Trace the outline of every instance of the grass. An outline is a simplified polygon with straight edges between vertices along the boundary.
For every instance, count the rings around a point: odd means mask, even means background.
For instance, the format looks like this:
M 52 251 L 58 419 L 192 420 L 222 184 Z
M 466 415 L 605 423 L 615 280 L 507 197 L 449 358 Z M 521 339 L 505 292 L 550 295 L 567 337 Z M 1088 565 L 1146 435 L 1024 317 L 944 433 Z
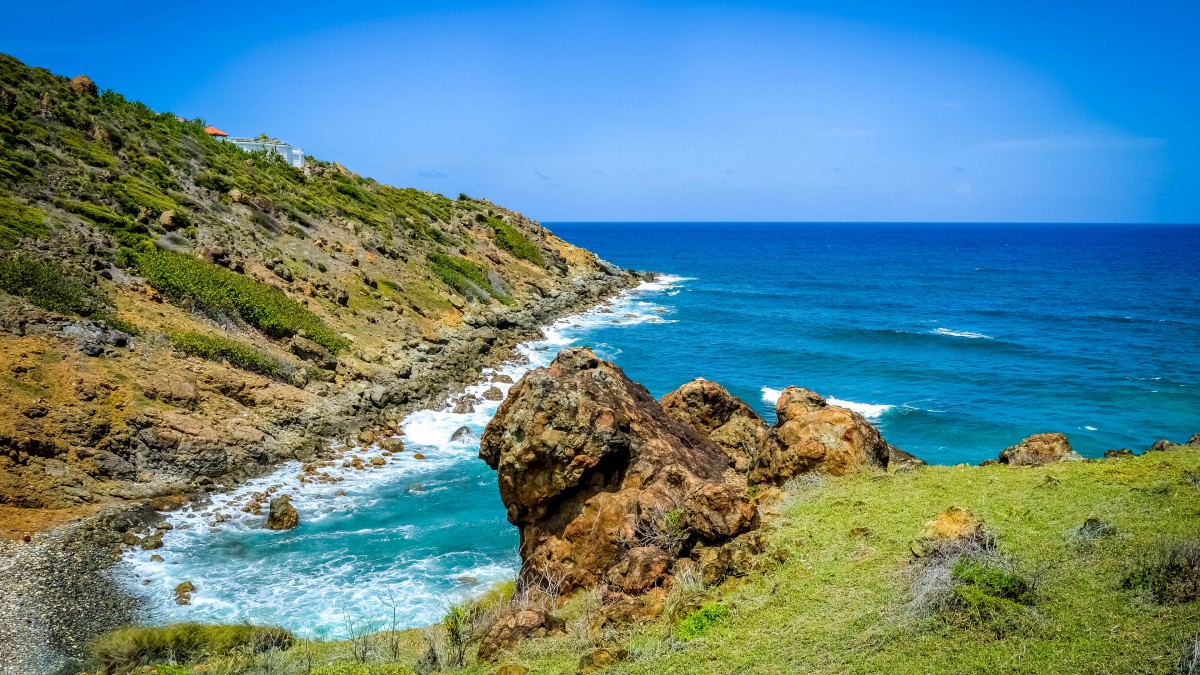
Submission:
M 0 290 L 22 297 L 38 307 L 63 314 L 89 316 L 108 306 L 107 298 L 98 292 L 93 285 L 79 278 L 59 264 L 26 255 L 18 254 L 0 258 Z
M 335 353 L 347 348 L 349 341 L 329 328 L 322 319 L 280 290 L 214 264 L 206 262 L 188 254 L 157 249 L 136 255 L 135 267 L 156 290 L 177 301 L 191 301 L 210 312 L 235 315 L 273 338 L 284 338 L 301 334 Z
M 1141 552 L 1161 551 L 1163 542 L 1193 542 L 1200 531 L 1200 491 L 1185 478 L 1200 465 L 1200 450 L 1181 447 L 1130 459 L 1066 463 L 1026 469 L 1002 467 L 927 467 L 890 475 L 865 474 L 795 485 L 768 524 L 768 549 L 756 569 L 716 587 L 700 590 L 693 610 L 676 626 L 667 615 L 654 622 L 595 633 L 571 630 L 565 637 L 526 641 L 510 659 L 538 673 L 575 673 L 580 653 L 594 646 L 628 650 L 631 659 L 610 666 L 610 673 L 1092 673 L 1125 672 L 1169 673 L 1191 655 L 1200 619 L 1200 600 L 1162 605 L 1124 582 Z M 909 609 L 911 586 L 920 564 L 910 551 L 925 522 L 950 506 L 963 506 L 983 517 L 996 539 L 996 554 L 1038 571 L 1035 584 L 1009 567 L 967 561 L 955 566 L 956 584 L 970 600 L 1002 599 L 1017 606 L 1022 618 L 999 635 L 993 622 L 915 616 Z M 1114 532 L 1081 549 L 1071 540 L 1075 530 L 1093 516 L 1113 525 Z M 425 648 L 418 632 L 398 658 L 373 657 L 368 663 L 413 666 Z M 333 664 L 349 661 L 346 643 L 326 642 L 317 647 Z M 476 662 L 468 649 L 466 667 L 452 672 L 491 674 L 498 664 Z M 569 621 L 578 596 L 558 613 Z M 285 664 L 299 658 L 295 649 L 283 653 Z M 868 525 L 868 536 L 854 536 L 850 531 Z M 306 672 L 282 667 L 274 672 Z
M 295 370 L 295 366 L 253 346 L 217 335 L 194 332 L 176 332 L 169 335 L 173 347 L 185 353 L 218 362 L 226 361 L 232 366 L 286 381 Z
M 46 233 L 44 214 L 37 208 L 25 205 L 0 194 L 0 248 L 10 248 L 19 240 L 25 238 L 38 238 Z
M 104 635 L 91 646 L 96 664 L 104 674 L 128 673 L 140 667 L 190 662 L 236 653 L 257 654 L 273 649 L 286 649 L 294 644 L 294 635 L 281 628 L 244 625 L 211 625 L 195 623 L 183 623 L 160 627 L 132 627 L 120 629 Z
M 433 271 L 441 280 L 461 295 L 468 298 L 487 301 L 493 298 L 505 305 L 515 304 L 513 299 L 494 290 L 486 270 L 478 264 L 468 260 L 431 251 L 427 256 Z
M 492 230 L 497 246 L 519 258 L 526 260 L 540 266 L 546 265 L 544 257 L 536 245 L 518 229 L 501 218 L 479 215 Z

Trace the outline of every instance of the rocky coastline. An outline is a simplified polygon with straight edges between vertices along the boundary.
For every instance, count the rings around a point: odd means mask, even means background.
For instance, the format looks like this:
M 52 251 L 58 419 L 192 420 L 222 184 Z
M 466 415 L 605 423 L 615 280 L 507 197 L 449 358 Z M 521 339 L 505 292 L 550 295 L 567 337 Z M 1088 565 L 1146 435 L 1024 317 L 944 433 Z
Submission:
M 272 471 L 278 463 L 298 458 L 315 460 L 330 455 L 333 441 L 357 445 L 360 438 L 370 440 L 395 434 L 406 413 L 443 403 L 452 390 L 477 381 L 480 371 L 509 359 L 514 346 L 540 336 L 542 328 L 555 320 L 585 310 L 654 277 L 649 273 L 637 274 L 608 268 L 589 276 L 575 277 L 564 289 L 514 312 L 496 313 L 485 308 L 464 318 L 459 328 L 418 346 L 416 363 L 406 377 L 381 378 L 343 389 L 320 413 L 326 417 L 305 420 L 304 432 L 296 435 L 294 443 L 266 462 L 254 460 L 213 479 L 201 475 L 187 483 L 167 483 L 147 497 L 116 500 L 97 506 L 93 512 L 39 531 L 35 525 L 0 540 L 0 624 L 0 672 L 21 674 L 56 672 L 84 659 L 91 636 L 138 621 L 142 616 L 140 601 L 111 580 L 107 572 L 127 548 L 150 549 L 164 534 L 162 510 L 174 509 Z

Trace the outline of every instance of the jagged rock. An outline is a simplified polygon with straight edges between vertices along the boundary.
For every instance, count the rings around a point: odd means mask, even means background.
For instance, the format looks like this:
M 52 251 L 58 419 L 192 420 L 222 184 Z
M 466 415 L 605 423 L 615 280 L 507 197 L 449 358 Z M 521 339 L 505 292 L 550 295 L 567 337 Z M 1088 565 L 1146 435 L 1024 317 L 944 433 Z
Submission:
M 192 599 L 192 595 L 196 590 L 195 585 L 189 581 L 184 581 L 175 587 L 174 592 L 175 602 L 180 605 L 189 605 Z
M 468 414 L 474 412 L 474 407 L 475 399 L 470 396 L 462 396 L 455 404 L 452 410 L 453 413 L 458 414 Z
M 693 550 L 691 556 L 698 566 L 705 584 L 710 585 L 715 584 L 728 577 L 743 576 L 752 569 L 755 557 L 764 551 L 766 540 L 761 531 L 753 531 L 738 536 L 720 545 L 698 546 Z
M 266 527 L 271 530 L 286 530 L 294 528 L 299 525 L 299 515 L 287 494 L 271 499 Z
M 1145 452 L 1159 452 L 1173 449 L 1179 445 L 1166 439 L 1160 439 L 1147 448 Z
M 1039 466 L 1055 462 L 1080 459 L 1079 455 L 1073 451 L 1066 436 L 1061 433 L 1043 433 L 1030 436 L 1018 443 L 1003 450 L 999 456 L 999 461 L 1010 466 Z
M 641 546 L 629 550 L 623 560 L 609 570 L 609 584 L 627 594 L 641 594 L 653 587 L 660 585 L 665 578 L 667 571 L 674 560 L 669 552 L 654 546 Z
M 462 426 L 455 431 L 450 438 L 450 442 L 455 443 L 471 443 L 476 442 L 478 438 L 471 428 L 467 426 Z
M 69 85 L 72 90 L 78 92 L 94 96 L 99 94 L 98 86 L 88 76 L 80 74 L 70 80 Z
M 491 660 L 501 652 L 512 648 L 525 639 L 565 634 L 565 623 L 541 608 L 523 607 L 510 607 L 500 612 L 481 641 L 478 650 L 478 659 L 485 661 Z
M 719 384 L 698 378 L 661 398 L 661 405 L 667 413 L 680 422 L 691 425 L 719 446 L 729 458 L 730 466 L 742 473 L 750 472 L 762 447 L 768 442 L 769 434 L 767 423 L 745 403 L 731 394 Z
M 927 462 L 893 445 L 888 444 L 888 459 L 887 466 L 889 470 L 905 470 L 927 465 Z
M 747 498 L 745 478 L 730 469 L 726 454 L 711 441 L 667 414 L 642 386 L 629 380 L 620 369 L 597 358 L 588 348 L 563 350 L 549 367 L 532 371 L 516 383 L 483 434 L 479 456 L 498 472 L 499 489 L 511 523 L 519 527 L 523 562 L 521 575 L 563 577 L 563 592 L 594 585 L 629 554 L 625 548 L 652 544 L 645 532 L 660 530 L 666 520 L 675 531 L 662 538 L 678 549 L 673 555 L 685 554 L 695 542 L 717 543 L 757 526 L 757 511 Z
M 402 452 L 404 449 L 404 443 L 399 437 L 383 437 L 378 440 L 378 445 L 385 451 L 395 454 Z
M 769 445 L 760 462 L 777 481 L 813 471 L 840 476 L 860 467 L 885 468 L 888 464 L 889 447 L 875 428 L 861 414 L 845 408 L 829 405 L 825 399 L 810 390 L 789 386 L 782 393 L 776 404 L 777 422 L 773 430 L 774 444 Z
M 1106 459 L 1123 458 L 1137 456 L 1130 449 L 1126 448 L 1114 449 L 1106 450 L 1103 456 Z
M 628 650 L 620 649 L 595 648 L 585 653 L 580 657 L 578 668 L 579 675 L 594 675 L 619 662 L 627 660 L 629 656 Z
M 324 370 L 334 370 L 337 366 L 337 358 L 326 348 L 306 338 L 294 335 L 289 342 L 290 351 L 301 359 L 313 363 Z
M 482 397 L 484 400 L 497 401 L 504 399 L 504 393 L 497 387 L 493 386 L 483 392 Z
M 1192 435 L 1186 443 L 1187 446 L 1196 447 L 1200 447 L 1200 432 Z

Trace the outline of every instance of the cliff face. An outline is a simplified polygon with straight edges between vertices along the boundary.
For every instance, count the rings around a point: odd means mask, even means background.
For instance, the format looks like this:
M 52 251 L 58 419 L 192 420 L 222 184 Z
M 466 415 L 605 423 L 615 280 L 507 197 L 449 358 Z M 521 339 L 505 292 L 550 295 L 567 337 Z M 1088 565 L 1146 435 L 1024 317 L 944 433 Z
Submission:
M 637 278 L 567 243 L 520 214 L 462 195 L 457 199 L 379 184 L 342 166 L 310 159 L 299 169 L 264 153 L 248 153 L 208 136 L 201 120 L 183 121 L 98 88 L 86 78 L 67 80 L 0 54 L 0 408 L 0 506 L 82 509 L 109 499 L 140 499 L 192 490 L 216 481 L 261 473 L 283 459 L 311 457 L 331 437 L 371 424 L 389 425 L 405 409 L 438 399 L 549 320 L 634 284 Z

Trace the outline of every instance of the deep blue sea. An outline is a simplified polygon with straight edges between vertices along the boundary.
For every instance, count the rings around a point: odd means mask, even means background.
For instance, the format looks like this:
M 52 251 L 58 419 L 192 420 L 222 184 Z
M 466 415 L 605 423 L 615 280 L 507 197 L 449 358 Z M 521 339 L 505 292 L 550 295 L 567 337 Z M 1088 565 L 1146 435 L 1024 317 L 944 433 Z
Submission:
M 1098 456 L 1110 448 L 1142 449 L 1161 437 L 1183 442 L 1200 427 L 1200 228 L 1177 226 L 866 224 L 551 223 L 554 233 L 624 267 L 660 271 L 672 276 L 611 302 L 609 310 L 563 320 L 523 350 L 533 366 L 546 364 L 565 344 L 589 344 L 659 396 L 698 376 L 720 382 L 773 421 L 772 395 L 790 384 L 806 387 L 870 417 L 890 442 L 934 464 L 978 463 L 1033 432 L 1062 431 L 1083 455 Z M 346 612 L 368 621 L 385 614 L 379 597 L 390 591 L 403 601 L 403 623 L 414 626 L 440 618 L 448 603 L 513 574 L 517 565 L 516 532 L 505 520 L 493 473 L 476 456 L 477 442 L 450 443 L 452 431 L 465 424 L 480 433 L 497 405 L 489 402 L 468 416 L 445 409 L 414 414 L 405 424 L 404 442 L 427 459 L 391 459 L 384 469 L 348 473 L 337 486 L 300 484 L 294 465 L 192 511 L 176 514 L 159 564 L 138 553 L 119 569 L 125 581 L 152 604 L 157 620 L 242 620 L 276 623 L 312 633 L 336 635 L 344 631 Z M 272 486 L 294 495 L 303 524 L 290 532 L 265 532 L 259 519 L 236 511 L 250 491 Z M 185 579 L 198 586 L 194 603 L 183 608 L 171 602 L 171 588 Z M 517 378 L 528 367 L 511 363 L 500 370 Z M 210 528 L 213 512 L 226 514 L 229 520 Z

